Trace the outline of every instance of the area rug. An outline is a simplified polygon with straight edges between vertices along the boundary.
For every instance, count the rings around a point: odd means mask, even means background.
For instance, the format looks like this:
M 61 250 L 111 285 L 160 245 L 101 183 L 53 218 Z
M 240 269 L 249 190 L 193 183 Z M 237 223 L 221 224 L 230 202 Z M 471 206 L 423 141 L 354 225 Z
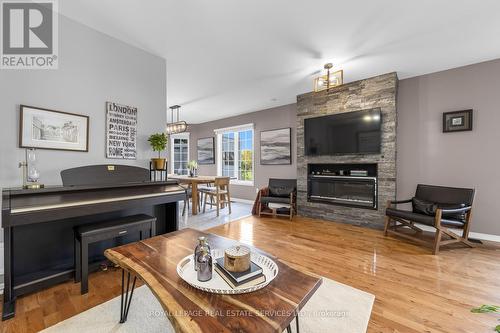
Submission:
M 323 277 L 323 283 L 302 310 L 300 314 L 300 333 L 362 333 L 366 332 L 375 296 L 365 292 Z M 117 333 L 147 333 L 151 332 L 174 333 L 174 329 L 165 315 L 159 303 L 146 285 L 135 289 L 127 322 L 123 324 L 118 323 L 120 307 L 120 297 L 115 298 L 46 329 L 42 333 L 79 333 L 83 332 L 104 333 L 112 332 Z M 292 322 L 292 332 L 295 332 L 295 322 Z

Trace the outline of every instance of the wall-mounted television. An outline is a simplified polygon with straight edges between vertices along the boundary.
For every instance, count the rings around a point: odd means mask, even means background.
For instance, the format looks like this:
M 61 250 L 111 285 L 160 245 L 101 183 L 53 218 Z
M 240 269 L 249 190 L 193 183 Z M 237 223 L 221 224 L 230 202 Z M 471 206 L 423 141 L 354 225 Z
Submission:
M 376 154 L 381 152 L 381 132 L 382 116 L 380 108 L 379 108 L 336 114 L 312 118 L 308 118 L 304 120 L 305 155 L 312 156 L 343 154 Z

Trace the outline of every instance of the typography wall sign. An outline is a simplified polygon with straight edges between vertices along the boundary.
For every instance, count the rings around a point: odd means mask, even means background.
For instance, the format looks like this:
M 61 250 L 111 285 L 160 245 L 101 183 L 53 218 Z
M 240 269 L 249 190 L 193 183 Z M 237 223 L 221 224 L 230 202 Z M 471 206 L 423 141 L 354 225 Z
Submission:
M 0 12 L 1 22 L 0 26 L 1 50 L 1 57 L 0 68 L 5 69 L 58 69 L 58 17 L 57 0 L 22 1 L 18 0 L 0 0 Z
M 137 137 L 137 108 L 110 102 L 106 102 L 106 158 L 125 159 L 136 159 Z

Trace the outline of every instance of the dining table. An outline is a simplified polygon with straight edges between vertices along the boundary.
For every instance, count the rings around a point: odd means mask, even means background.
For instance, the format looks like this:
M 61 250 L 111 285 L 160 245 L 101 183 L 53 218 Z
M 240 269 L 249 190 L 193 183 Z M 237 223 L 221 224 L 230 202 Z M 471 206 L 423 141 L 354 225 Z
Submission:
M 198 202 L 199 200 L 198 185 L 210 184 L 215 182 L 216 176 L 200 175 L 194 176 L 192 177 L 188 175 L 182 175 L 170 174 L 166 177 L 169 179 L 177 180 L 179 184 L 187 184 L 191 186 L 192 192 L 192 215 L 198 215 Z

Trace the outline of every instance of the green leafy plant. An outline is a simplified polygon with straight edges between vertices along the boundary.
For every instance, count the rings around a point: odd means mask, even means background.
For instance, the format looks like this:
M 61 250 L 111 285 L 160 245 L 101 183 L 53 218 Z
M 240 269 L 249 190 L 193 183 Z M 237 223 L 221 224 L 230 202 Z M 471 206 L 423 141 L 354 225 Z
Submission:
M 197 169 L 198 167 L 198 163 L 196 161 L 192 160 L 188 162 L 187 167 L 188 169 L 193 170 Z
M 481 305 L 480 307 L 471 309 L 471 312 L 476 313 L 500 313 L 500 306 L 490 305 Z M 500 333 L 500 325 L 497 325 L 494 329 L 495 332 L 499 332 Z
M 160 153 L 166 149 L 166 147 L 168 140 L 167 136 L 163 133 L 156 133 L 149 136 L 148 140 L 153 150 L 158 152 L 158 156 L 160 159 Z

